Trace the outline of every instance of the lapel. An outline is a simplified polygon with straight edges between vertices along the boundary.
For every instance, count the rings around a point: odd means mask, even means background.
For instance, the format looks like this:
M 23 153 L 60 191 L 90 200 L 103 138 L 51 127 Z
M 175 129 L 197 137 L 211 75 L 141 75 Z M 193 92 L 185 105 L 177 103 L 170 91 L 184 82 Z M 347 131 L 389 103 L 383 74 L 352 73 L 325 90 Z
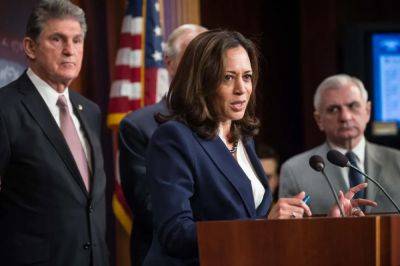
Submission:
M 384 182 L 380 179 L 382 179 L 380 176 L 382 166 L 378 159 L 376 157 L 378 153 L 376 152 L 374 144 L 367 142 L 366 141 L 365 156 L 365 165 L 366 173 L 372 178 L 373 178 L 380 183 Z M 375 200 L 376 198 L 377 190 L 379 189 L 375 184 L 368 180 L 367 182 L 368 184 L 366 198 L 371 200 Z M 367 207 L 366 211 L 370 211 L 372 207 Z
M 62 133 L 49 110 L 46 104 L 26 74 L 21 77 L 20 82 L 19 90 L 24 96 L 22 103 L 42 130 L 44 134 L 48 139 L 62 159 L 73 177 L 86 195 L 88 194 L 77 166 Z
M 334 165 L 328 161 L 327 156 L 326 157 L 327 153 L 331 149 L 327 143 L 325 142 L 324 144 L 320 146 L 320 147 L 316 153 L 322 157 L 323 159 L 324 157 L 325 165 L 325 172 L 332 184 L 337 194 L 339 190 L 342 190 L 344 194 L 348 189 L 346 182 L 340 167 Z M 324 187 L 328 187 L 327 183 Z
M 256 214 L 251 184 L 249 180 L 241 168 L 231 154 L 230 154 L 225 145 L 219 137 L 215 137 L 215 138 L 211 140 L 207 140 L 200 138 L 197 134 L 193 132 L 195 138 L 200 144 L 219 170 L 221 171 L 228 181 L 229 181 L 240 196 L 250 217 L 255 217 Z
M 262 211 L 266 208 L 268 209 L 272 200 L 272 196 L 271 192 L 269 188 L 267 177 L 259 159 L 253 147 L 253 142 L 248 140 L 249 141 L 243 141 L 244 145 L 245 148 L 250 161 L 260 181 L 265 189 L 265 191 L 264 196 L 262 201 L 256 210 L 258 216 L 262 215 Z
M 250 161 L 256 173 L 259 178 L 261 183 L 263 184 L 264 188 L 267 188 L 268 187 L 268 183 L 267 178 L 264 171 L 262 166 L 254 150 L 251 145 L 252 145 L 250 141 L 243 141 L 243 143 Z

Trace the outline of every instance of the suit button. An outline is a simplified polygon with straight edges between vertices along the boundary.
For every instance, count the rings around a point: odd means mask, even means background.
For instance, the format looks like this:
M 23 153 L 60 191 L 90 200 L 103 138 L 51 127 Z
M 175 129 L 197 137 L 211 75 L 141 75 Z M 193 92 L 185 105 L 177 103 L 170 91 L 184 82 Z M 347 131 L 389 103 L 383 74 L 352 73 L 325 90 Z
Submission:
M 90 242 L 86 242 L 83 246 L 84 249 L 87 250 L 91 247 L 91 243 Z
M 92 203 L 89 207 L 89 213 L 92 213 L 94 210 Z

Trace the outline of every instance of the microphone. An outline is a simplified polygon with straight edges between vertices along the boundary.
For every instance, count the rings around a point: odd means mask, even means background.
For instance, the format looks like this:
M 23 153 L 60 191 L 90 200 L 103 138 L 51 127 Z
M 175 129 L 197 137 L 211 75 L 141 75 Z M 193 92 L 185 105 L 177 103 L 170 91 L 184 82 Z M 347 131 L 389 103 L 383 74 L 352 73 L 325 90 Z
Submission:
M 364 176 L 364 177 L 372 182 L 380 188 L 381 190 L 394 206 L 397 210 L 397 211 L 400 215 L 400 209 L 398 206 L 389 195 L 386 191 L 375 179 L 370 177 L 355 166 L 350 163 L 347 157 L 338 151 L 336 150 L 330 150 L 327 154 L 327 158 L 331 163 L 340 167 L 348 167 L 353 169 Z
M 340 211 L 341 216 L 344 217 L 344 212 L 339 202 L 338 196 L 337 195 L 335 191 L 331 182 L 324 171 L 325 165 L 324 161 L 322 157 L 317 155 L 314 155 L 310 157 L 309 162 L 310 165 L 315 171 L 320 172 L 322 173 L 328 183 L 328 184 L 335 199 L 337 205 Z

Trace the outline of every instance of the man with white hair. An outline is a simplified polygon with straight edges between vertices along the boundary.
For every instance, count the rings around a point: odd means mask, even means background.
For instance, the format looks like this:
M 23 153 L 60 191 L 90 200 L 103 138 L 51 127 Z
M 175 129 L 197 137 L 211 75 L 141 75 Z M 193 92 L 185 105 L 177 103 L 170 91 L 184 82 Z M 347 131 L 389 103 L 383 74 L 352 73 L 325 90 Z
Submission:
M 155 114 L 159 113 L 168 114 L 166 103 L 164 99 L 159 102 L 128 114 L 121 122 L 119 139 L 120 147 L 120 167 L 121 183 L 125 196 L 133 214 L 133 227 L 131 235 L 131 257 L 132 265 L 142 265 L 144 259 L 150 247 L 153 231 L 152 210 L 150 200 L 149 190 L 146 177 L 145 153 L 152 134 L 157 129 L 158 125 L 154 118 Z M 171 80 L 174 77 L 181 58 L 186 48 L 192 39 L 207 29 L 198 25 L 190 24 L 184 24 L 174 30 L 170 35 L 167 41 L 164 54 L 164 61 Z
M 330 193 L 328 185 L 321 174 L 313 170 L 309 165 L 309 158 L 313 155 L 318 155 L 325 159 L 325 172 L 332 182 L 336 193 L 340 190 L 345 191 L 361 182 L 368 182 L 367 189 L 356 194 L 356 198 L 367 198 L 377 202 L 378 206 L 374 208 L 367 207 L 365 212 L 396 212 L 395 208 L 380 190 L 372 183 L 360 175 L 346 168 L 340 168 L 327 161 L 326 155 L 329 150 L 335 149 L 347 156 L 352 163 L 372 177 L 376 178 L 393 198 L 395 202 L 400 203 L 400 151 L 368 142 L 363 135 L 370 118 L 371 103 L 368 99 L 368 94 L 362 82 L 358 79 L 345 74 L 340 74 L 326 78 L 318 87 L 314 96 L 314 117 L 319 128 L 326 136 L 326 142 L 319 146 L 291 158 L 282 165 L 281 171 L 279 197 L 289 197 L 304 191 L 312 197 L 310 207 L 313 214 L 326 214 L 334 202 L 334 197 Z

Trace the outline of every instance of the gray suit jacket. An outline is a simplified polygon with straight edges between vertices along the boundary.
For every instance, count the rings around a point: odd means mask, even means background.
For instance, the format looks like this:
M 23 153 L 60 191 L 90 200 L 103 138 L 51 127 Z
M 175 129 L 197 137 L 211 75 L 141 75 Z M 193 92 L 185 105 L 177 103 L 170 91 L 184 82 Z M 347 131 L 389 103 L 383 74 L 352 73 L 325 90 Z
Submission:
M 330 163 L 326 158 L 326 154 L 330 149 L 327 143 L 324 144 L 305 152 L 291 158 L 282 165 L 280 179 L 279 197 L 289 197 L 304 191 L 311 196 L 311 201 L 310 206 L 313 214 L 326 214 L 334 203 L 334 198 L 324 177 L 309 166 L 309 158 L 313 155 L 318 155 L 325 159 L 325 172 L 332 183 L 336 192 L 340 190 L 344 192 L 349 189 L 341 173 L 340 168 Z M 366 148 L 365 167 L 367 174 L 378 181 L 387 191 L 393 198 L 396 203 L 400 205 L 400 151 L 368 142 L 366 142 Z M 376 208 L 367 207 L 366 212 L 378 213 L 387 212 L 396 212 L 395 208 L 375 184 L 367 181 L 368 185 L 367 190 L 367 198 L 375 201 L 379 204 Z

